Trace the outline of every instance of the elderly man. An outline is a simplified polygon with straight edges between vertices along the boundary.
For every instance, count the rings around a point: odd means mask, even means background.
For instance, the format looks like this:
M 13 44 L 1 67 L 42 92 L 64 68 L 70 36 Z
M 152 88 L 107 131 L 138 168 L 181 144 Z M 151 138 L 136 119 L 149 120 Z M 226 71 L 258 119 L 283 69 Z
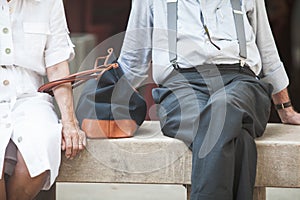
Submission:
M 285 68 L 279 57 L 269 25 L 263 0 L 216 0 L 212 1 L 194 0 L 133 0 L 128 26 L 121 53 L 118 61 L 130 81 L 136 86 L 140 85 L 147 76 L 149 67 L 149 62 L 152 61 L 153 80 L 160 86 L 153 90 L 153 98 L 158 105 L 158 114 L 164 134 L 173 137 L 183 140 L 193 151 L 191 200 L 252 200 L 256 171 L 256 149 L 254 138 L 261 136 L 265 129 L 269 117 L 269 113 L 272 99 L 283 123 L 300 124 L 300 115 L 294 111 L 286 89 L 289 83 Z

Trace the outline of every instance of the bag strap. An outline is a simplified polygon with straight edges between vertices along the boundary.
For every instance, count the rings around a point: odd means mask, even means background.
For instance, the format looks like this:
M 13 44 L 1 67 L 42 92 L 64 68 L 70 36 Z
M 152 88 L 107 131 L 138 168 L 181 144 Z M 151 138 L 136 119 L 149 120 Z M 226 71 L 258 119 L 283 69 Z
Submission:
M 104 73 L 105 72 L 111 69 L 115 69 L 119 67 L 118 63 L 108 64 L 110 62 L 113 55 L 113 49 L 112 48 L 108 49 L 108 55 L 106 56 L 97 57 L 94 66 L 94 68 L 90 70 L 86 70 L 69 75 L 63 78 L 52 81 L 47 83 L 43 85 L 38 88 L 38 92 L 48 93 L 49 94 L 53 96 L 53 92 L 52 90 L 62 84 L 69 83 L 71 83 L 72 87 L 73 88 L 77 87 L 85 82 L 90 79 L 99 79 Z M 100 60 L 104 60 L 104 64 L 99 64 Z
M 178 4 L 178 0 L 167 0 L 167 13 L 168 35 L 169 57 L 170 62 L 175 69 L 178 69 L 177 56 L 177 32 Z M 244 66 L 245 62 L 245 60 L 247 57 L 247 52 L 246 41 L 244 25 L 242 8 L 241 7 L 241 1 L 239 0 L 231 0 L 231 2 L 233 10 L 234 19 L 239 46 L 239 50 L 240 50 L 239 54 L 241 58 L 241 66 Z M 204 23 L 204 19 L 202 21 L 204 28 L 206 27 Z M 206 32 L 208 33 L 207 29 Z M 213 45 L 215 45 L 214 42 Z

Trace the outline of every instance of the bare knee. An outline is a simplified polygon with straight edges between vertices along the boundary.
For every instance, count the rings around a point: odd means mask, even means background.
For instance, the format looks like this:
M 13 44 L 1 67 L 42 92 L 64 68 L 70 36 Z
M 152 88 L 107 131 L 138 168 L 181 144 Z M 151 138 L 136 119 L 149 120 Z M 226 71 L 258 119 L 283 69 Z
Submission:
M 46 181 L 49 173 L 48 171 L 45 172 L 37 176 L 32 178 L 29 176 L 12 176 L 9 181 L 8 184 L 8 200 L 30 200 L 32 199 L 39 193 Z
M 30 200 L 32 199 L 37 195 L 44 185 L 49 175 L 49 171 L 46 171 L 35 177 L 31 177 L 23 158 L 19 152 L 18 154 L 18 162 L 15 168 L 14 172 L 10 178 L 7 184 L 7 194 L 8 200 L 20 200 L 18 199 L 26 200 Z

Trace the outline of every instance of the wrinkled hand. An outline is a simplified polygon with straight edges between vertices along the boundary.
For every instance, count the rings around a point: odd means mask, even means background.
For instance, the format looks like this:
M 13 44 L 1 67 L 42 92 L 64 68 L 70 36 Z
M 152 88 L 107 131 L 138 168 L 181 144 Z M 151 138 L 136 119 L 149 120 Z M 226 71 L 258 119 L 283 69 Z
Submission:
M 85 132 L 80 129 L 78 123 L 76 122 L 62 122 L 63 127 L 62 132 L 62 148 L 63 152 L 65 149 L 65 156 L 68 158 L 74 158 L 79 152 L 85 148 L 86 144 L 86 137 Z
M 279 110 L 278 111 L 279 116 L 282 122 L 282 123 L 287 124 L 300 125 L 300 113 L 296 112 L 292 107 L 288 107 L 290 108 L 287 108 Z

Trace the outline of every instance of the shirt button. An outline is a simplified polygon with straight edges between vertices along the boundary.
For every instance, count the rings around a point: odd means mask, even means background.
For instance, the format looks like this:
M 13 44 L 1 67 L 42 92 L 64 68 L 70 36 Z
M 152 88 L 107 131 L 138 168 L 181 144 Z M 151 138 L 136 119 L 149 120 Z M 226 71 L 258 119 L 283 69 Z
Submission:
M 8 114 L 6 114 L 1 117 L 4 119 L 8 118 Z
M 22 142 L 22 137 L 20 137 L 22 136 L 18 137 L 18 139 L 17 139 L 19 143 Z
M 6 48 L 5 51 L 6 54 L 10 54 L 11 53 L 11 49 L 10 48 Z
M 10 85 L 8 84 L 10 83 L 9 80 L 4 80 L 3 83 L 4 86 Z
M 7 28 L 3 28 L 3 33 L 7 34 L 9 31 L 9 29 Z

